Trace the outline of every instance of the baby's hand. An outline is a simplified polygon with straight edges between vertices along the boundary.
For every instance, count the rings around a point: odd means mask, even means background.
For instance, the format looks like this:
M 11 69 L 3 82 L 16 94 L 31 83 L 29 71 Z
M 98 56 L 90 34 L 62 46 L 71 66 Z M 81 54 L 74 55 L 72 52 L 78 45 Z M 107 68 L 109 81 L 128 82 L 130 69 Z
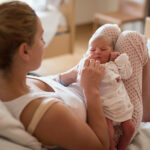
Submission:
M 110 60 L 114 61 L 119 55 L 120 57 L 120 52 L 111 52 L 110 56 Z
M 120 77 L 117 77 L 116 80 L 118 82 L 120 82 L 121 78 L 120 80 Z

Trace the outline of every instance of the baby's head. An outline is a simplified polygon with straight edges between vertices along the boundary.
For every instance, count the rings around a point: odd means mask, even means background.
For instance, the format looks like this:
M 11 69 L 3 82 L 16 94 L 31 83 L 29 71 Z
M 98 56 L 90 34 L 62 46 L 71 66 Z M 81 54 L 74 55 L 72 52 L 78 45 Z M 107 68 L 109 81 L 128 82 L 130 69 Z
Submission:
M 104 25 L 103 25 L 97 29 L 90 39 L 89 42 L 88 46 L 88 50 L 86 54 L 83 56 L 88 57 L 90 53 L 89 52 L 91 46 L 92 48 L 92 44 L 95 44 L 96 42 L 104 46 L 107 45 L 108 48 L 109 46 L 109 50 L 110 48 L 112 52 L 114 48 L 114 44 L 115 45 L 118 38 L 121 32 L 120 27 L 119 29 L 118 25 L 114 24 L 106 24 Z M 103 62 L 103 60 L 101 60 L 101 63 L 105 63 L 106 62 L 108 61 L 108 57 L 106 57 L 106 60 Z M 105 56 L 103 57 L 105 58 Z M 106 42 L 103 42 L 104 41 Z
M 92 46 L 95 46 L 93 45 L 98 44 L 98 48 L 101 45 L 105 46 L 106 45 L 109 50 L 108 49 L 108 53 L 107 55 L 104 55 L 103 60 L 101 57 L 101 63 L 104 63 L 108 61 L 110 56 L 109 52 L 113 51 L 114 47 L 114 45 L 115 45 L 118 38 L 121 32 L 120 27 L 119 29 L 118 25 L 114 24 L 105 24 L 98 28 L 92 36 L 89 41 L 88 48 L 88 49 L 85 55 L 84 54 L 84 58 L 80 61 L 79 68 L 78 67 L 79 72 L 77 80 L 79 81 L 80 79 L 80 73 L 81 71 L 79 70 L 82 70 L 85 58 L 89 57 L 90 56 L 91 56 L 95 59 L 100 59 L 100 57 L 94 57 L 97 55 L 93 56 L 95 55 L 92 56 L 92 55 L 93 51 L 89 51 L 92 50 Z M 105 54 L 105 52 L 103 53 Z
M 85 56 L 87 56 L 91 58 L 92 59 L 99 60 L 102 64 L 107 62 L 109 61 L 111 52 L 114 50 L 114 44 L 113 40 L 109 37 L 105 35 L 101 35 L 97 37 L 90 41 L 89 44 L 88 51 L 87 51 Z

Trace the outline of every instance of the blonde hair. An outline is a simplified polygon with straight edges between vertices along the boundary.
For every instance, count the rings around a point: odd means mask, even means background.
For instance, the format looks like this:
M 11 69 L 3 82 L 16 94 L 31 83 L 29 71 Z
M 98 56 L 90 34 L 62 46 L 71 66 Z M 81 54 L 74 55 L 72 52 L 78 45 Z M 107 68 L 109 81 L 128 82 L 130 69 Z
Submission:
M 103 34 L 96 36 L 91 38 L 89 41 L 88 49 L 86 53 L 85 52 L 84 57 L 87 58 L 90 54 L 90 50 L 89 49 L 93 41 L 97 40 L 98 39 L 104 39 L 108 41 L 109 43 L 109 45 L 113 51 L 115 46 L 113 39 L 112 38 L 107 36 L 108 35 L 101 35 Z
M 9 69 L 10 69 L 11 65 L 12 64 L 14 55 L 21 43 L 25 42 L 26 43 L 30 45 L 31 45 L 34 43 L 34 39 L 37 29 L 37 16 L 33 9 L 30 7 L 25 3 L 17 1 L 13 1 L 13 2 L 2 3 L 0 6 L 0 70 L 5 71 Z
M 112 39 L 114 43 L 114 45 L 115 45 L 118 38 L 121 32 L 121 31 L 118 25 L 114 24 L 106 24 L 101 26 L 95 31 L 95 32 L 92 36 L 89 41 L 89 45 L 90 45 L 92 41 L 102 35 L 106 36 Z

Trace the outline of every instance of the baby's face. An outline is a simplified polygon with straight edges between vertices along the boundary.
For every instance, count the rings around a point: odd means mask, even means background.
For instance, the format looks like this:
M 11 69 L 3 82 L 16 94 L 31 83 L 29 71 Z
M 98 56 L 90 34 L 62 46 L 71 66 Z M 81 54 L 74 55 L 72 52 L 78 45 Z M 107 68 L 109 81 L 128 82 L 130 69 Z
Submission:
M 102 64 L 108 62 L 110 58 L 110 55 L 113 50 L 113 49 L 111 45 L 109 40 L 105 38 L 98 38 L 94 40 L 91 44 L 89 48 L 90 59 L 91 58 L 97 60 L 99 60 Z

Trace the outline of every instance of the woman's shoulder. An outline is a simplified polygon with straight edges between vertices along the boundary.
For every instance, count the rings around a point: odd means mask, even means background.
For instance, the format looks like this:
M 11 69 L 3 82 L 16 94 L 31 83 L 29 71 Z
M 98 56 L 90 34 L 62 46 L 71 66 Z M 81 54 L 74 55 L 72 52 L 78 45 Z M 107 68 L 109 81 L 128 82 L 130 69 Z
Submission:
M 67 126 L 66 123 L 69 124 L 71 123 L 72 119 L 71 120 L 72 113 L 71 115 L 72 111 L 66 105 L 56 99 L 37 99 L 35 103 L 30 104 L 30 106 L 28 106 L 22 116 L 22 121 L 27 131 L 36 136 L 43 144 L 51 146 L 51 145 L 55 145 L 56 140 L 55 135 L 57 138 L 59 130 L 66 129 L 62 126 Z
M 40 142 L 44 144 L 44 145 L 51 146 L 57 145 L 66 149 L 75 149 L 76 146 L 78 150 L 82 150 L 84 149 L 88 150 L 95 149 L 100 149 L 99 142 L 96 140 L 97 138 L 93 133 L 92 131 L 86 123 L 76 115 L 75 114 L 67 105 L 58 102 L 53 105 L 47 110 L 39 122 L 33 134 L 36 138 L 40 140 Z M 69 145 L 68 143 L 69 140 Z
M 45 111 L 46 113 L 46 109 L 48 110 L 54 103 L 59 102 L 60 102 L 60 100 L 56 98 L 46 97 L 41 97 L 34 99 L 34 101 L 31 101 L 24 109 L 21 114 L 20 119 L 22 123 L 23 123 L 26 129 L 28 128 L 28 126 L 31 122 L 34 117 L 37 113 L 40 115 Z

